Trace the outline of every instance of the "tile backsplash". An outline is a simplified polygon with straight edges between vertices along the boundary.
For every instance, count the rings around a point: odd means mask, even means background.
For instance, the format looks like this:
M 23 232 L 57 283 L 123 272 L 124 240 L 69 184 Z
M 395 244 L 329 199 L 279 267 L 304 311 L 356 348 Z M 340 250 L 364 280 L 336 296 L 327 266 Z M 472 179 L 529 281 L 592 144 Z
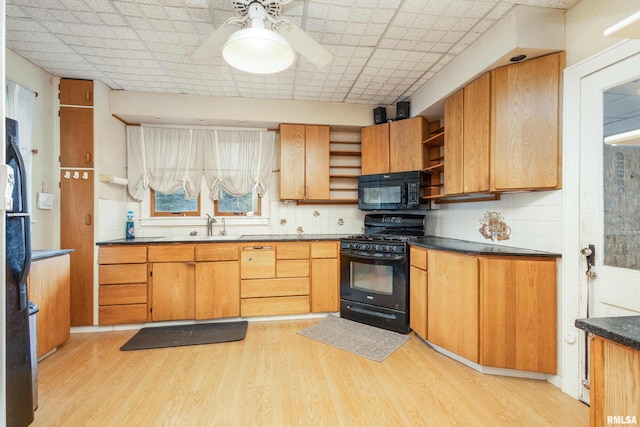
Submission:
M 526 192 L 501 195 L 501 200 L 495 201 L 449 204 L 442 204 L 438 210 L 434 210 L 429 213 L 428 234 L 443 237 L 453 238 L 483 243 L 517 247 L 558 253 L 562 253 L 562 189 L 552 191 Z M 510 228 L 509 239 L 498 241 L 487 240 L 479 231 L 481 223 L 487 212 L 498 212 L 501 218 Z

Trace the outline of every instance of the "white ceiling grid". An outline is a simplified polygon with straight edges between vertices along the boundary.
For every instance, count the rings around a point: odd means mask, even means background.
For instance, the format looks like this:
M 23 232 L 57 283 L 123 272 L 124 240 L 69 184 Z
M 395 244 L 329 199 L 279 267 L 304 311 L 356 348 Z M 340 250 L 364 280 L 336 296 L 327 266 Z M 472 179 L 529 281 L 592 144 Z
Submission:
M 271 99 L 359 103 L 374 105 L 391 105 L 410 96 L 503 16 L 515 3 L 567 9 L 579 0 L 297 0 L 283 6 L 281 14 L 303 29 L 336 56 L 325 68 L 317 68 L 300 55 L 291 69 L 274 75 L 254 75 L 235 70 L 227 65 L 220 55 L 207 64 L 194 63 L 189 57 L 211 33 L 229 18 L 238 16 L 229 0 L 6 0 L 6 46 L 57 77 L 101 80 L 112 88 L 134 91 Z

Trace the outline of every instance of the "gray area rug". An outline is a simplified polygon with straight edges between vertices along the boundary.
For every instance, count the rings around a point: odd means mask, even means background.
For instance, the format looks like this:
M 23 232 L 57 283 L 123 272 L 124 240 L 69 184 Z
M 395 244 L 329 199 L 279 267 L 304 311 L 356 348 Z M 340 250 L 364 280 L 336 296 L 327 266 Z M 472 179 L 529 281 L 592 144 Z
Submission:
M 121 351 L 139 350 L 183 346 L 218 343 L 242 340 L 245 337 L 248 323 L 247 321 L 239 321 L 235 322 L 228 322 L 182 325 L 176 325 L 160 327 L 151 327 L 143 328 L 120 348 Z
M 406 342 L 409 338 L 408 336 L 349 320 L 340 318 L 333 315 L 329 315 L 318 323 L 298 332 L 301 335 L 375 361 L 381 362 Z

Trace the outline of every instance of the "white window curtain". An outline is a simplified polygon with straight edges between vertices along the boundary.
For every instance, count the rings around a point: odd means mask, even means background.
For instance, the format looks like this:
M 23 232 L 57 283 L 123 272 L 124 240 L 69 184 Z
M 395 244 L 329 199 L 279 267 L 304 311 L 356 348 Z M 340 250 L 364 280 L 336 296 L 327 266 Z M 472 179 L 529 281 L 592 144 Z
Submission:
M 212 199 L 217 200 L 220 195 L 220 188 L 224 188 L 226 192 L 234 196 L 242 196 L 255 189 L 259 195 L 265 194 L 269 188 L 275 143 L 275 132 L 215 130 L 201 133 L 203 140 L 205 163 L 205 178 Z
M 17 121 L 18 121 L 19 143 L 19 148 L 29 177 L 32 165 L 32 151 L 31 153 L 34 113 L 34 108 L 36 93 L 25 88 L 10 80 L 6 79 L 6 116 Z
M 218 198 L 221 185 L 231 195 L 241 196 L 256 188 L 260 195 L 265 194 L 269 187 L 275 143 L 275 132 L 172 128 L 145 126 L 127 126 L 128 186 L 130 195 L 137 200 L 142 200 L 148 187 L 164 193 L 171 193 L 182 187 L 185 191 L 185 198 L 192 198 L 199 195 L 203 174 L 211 191 L 210 195 L 213 200 Z

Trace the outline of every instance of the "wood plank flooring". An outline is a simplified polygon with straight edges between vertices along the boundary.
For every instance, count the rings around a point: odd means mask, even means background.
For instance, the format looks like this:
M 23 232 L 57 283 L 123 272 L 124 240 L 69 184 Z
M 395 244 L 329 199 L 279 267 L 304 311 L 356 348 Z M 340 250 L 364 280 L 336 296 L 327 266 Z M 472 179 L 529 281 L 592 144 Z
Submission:
M 394 426 L 589 426 L 589 408 L 544 381 L 519 379 L 481 374 L 434 351 L 412 333 L 408 342 L 380 364 L 301 336 L 296 332 L 319 321 L 314 319 L 249 323 L 246 340 L 231 343 L 124 352 L 118 350 L 136 331 L 73 334 L 68 342 L 39 364 L 39 405 L 32 426 Z

